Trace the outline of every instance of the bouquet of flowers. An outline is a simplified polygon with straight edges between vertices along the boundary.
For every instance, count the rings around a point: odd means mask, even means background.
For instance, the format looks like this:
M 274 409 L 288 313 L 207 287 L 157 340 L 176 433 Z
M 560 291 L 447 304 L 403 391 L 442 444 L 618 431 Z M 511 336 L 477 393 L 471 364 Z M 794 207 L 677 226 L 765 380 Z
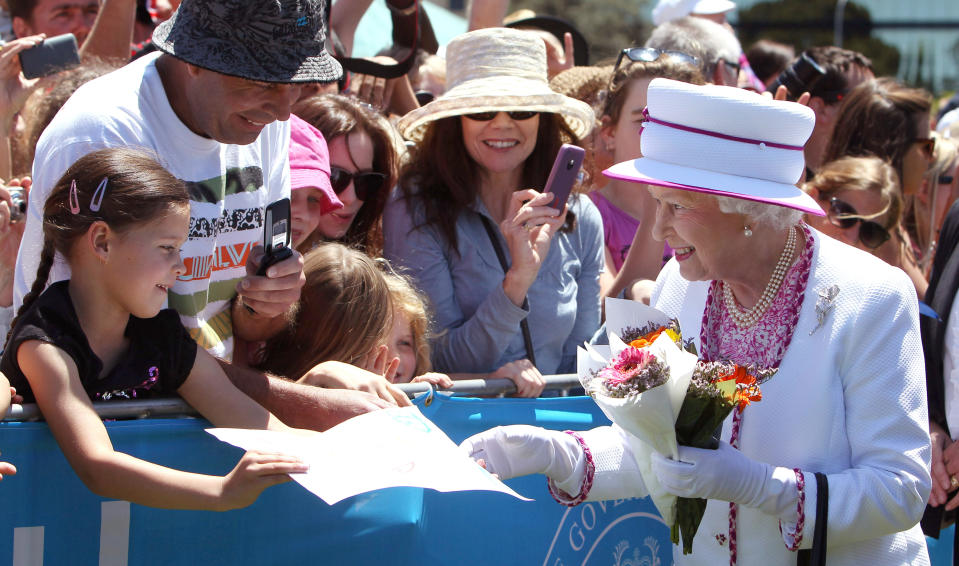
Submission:
M 609 347 L 595 347 L 587 345 L 578 352 L 578 376 L 584 388 L 608 418 L 629 433 L 629 441 L 650 496 L 668 526 L 674 523 L 676 497 L 663 489 L 652 470 L 650 454 L 653 450 L 678 460 L 678 446 L 675 425 L 697 362 L 696 355 L 681 348 L 682 339 L 678 323 L 657 310 L 637 302 L 607 298 L 606 306 Z
M 699 361 L 692 340 L 684 341 L 678 322 L 657 310 L 637 302 L 614 299 L 606 299 L 608 348 L 585 346 L 578 357 L 578 375 L 586 391 L 610 419 L 628 433 L 631 447 L 651 498 L 671 530 L 672 541 L 677 544 L 682 532 L 684 554 L 691 552 L 693 538 L 703 517 L 706 500 L 678 498 L 665 491 L 652 471 L 650 454 L 653 450 L 678 460 L 678 445 L 715 449 L 718 445 L 718 434 L 722 423 L 736 405 L 744 405 L 761 398 L 756 378 L 757 372 L 764 377 L 771 374 L 727 363 Z
M 675 424 L 676 436 L 679 444 L 698 448 L 717 449 L 722 423 L 733 409 L 738 405 L 741 411 L 748 403 L 762 400 L 758 382 L 769 377 L 776 371 L 742 367 L 728 362 L 710 362 L 698 361 L 689 384 L 687 393 Z M 671 541 L 677 545 L 682 532 L 683 554 L 691 553 L 693 540 L 705 512 L 706 500 L 699 498 L 677 498 L 675 519 L 671 524 Z

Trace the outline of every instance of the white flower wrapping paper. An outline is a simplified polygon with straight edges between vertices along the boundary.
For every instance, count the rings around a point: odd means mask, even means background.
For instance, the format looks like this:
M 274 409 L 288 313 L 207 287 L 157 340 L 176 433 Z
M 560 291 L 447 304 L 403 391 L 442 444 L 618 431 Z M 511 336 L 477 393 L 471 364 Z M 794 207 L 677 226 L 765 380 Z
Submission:
M 652 470 L 650 455 L 653 450 L 678 460 L 678 446 L 675 433 L 675 423 L 687 391 L 697 360 L 696 356 L 679 348 L 666 333 L 661 334 L 647 349 L 670 371 L 667 382 L 637 395 L 621 398 L 607 396 L 599 378 L 593 376 L 628 346 L 619 338 L 627 327 L 640 328 L 653 324 L 667 326 L 671 320 L 661 311 L 638 302 L 619 299 L 606 299 L 608 347 L 586 345 L 578 350 L 577 373 L 584 388 L 610 420 L 627 432 L 633 453 L 651 498 L 668 526 L 674 523 L 676 497 L 664 491 Z

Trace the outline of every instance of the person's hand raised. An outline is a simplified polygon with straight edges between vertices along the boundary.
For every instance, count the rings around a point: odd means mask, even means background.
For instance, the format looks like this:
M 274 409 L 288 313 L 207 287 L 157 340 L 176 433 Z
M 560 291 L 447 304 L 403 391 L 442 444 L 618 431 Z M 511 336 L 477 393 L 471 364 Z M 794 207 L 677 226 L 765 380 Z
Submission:
M 370 75 L 354 73 L 351 78 L 351 85 L 348 93 L 371 106 L 375 110 L 401 116 L 419 106 L 407 74 L 393 79 L 387 79 Z M 398 61 L 386 56 L 377 56 L 369 59 L 375 62 L 388 65 L 395 65 Z
M 22 239 L 25 223 L 23 215 L 14 220 L 14 210 L 16 206 L 11 199 L 11 191 L 15 189 L 22 189 L 22 202 L 26 204 L 32 180 L 28 177 L 21 179 L 13 179 L 5 186 L 0 186 L 0 306 L 7 306 L 12 305 L 14 272 L 20 243 Z
M 499 226 L 507 242 L 511 263 L 504 282 L 504 291 L 513 303 L 520 307 L 527 291 L 534 281 L 547 254 L 553 237 L 566 220 L 566 208 L 561 212 L 547 205 L 554 199 L 552 193 L 541 193 L 531 189 L 513 192 L 506 218 Z
M 9 135 L 13 120 L 16 115 L 22 108 L 27 98 L 36 87 L 41 78 L 27 79 L 22 75 L 19 57 L 19 53 L 43 42 L 46 34 L 40 34 L 16 39 L 2 46 L 0 50 L 0 126 L 3 130 L 4 135 Z

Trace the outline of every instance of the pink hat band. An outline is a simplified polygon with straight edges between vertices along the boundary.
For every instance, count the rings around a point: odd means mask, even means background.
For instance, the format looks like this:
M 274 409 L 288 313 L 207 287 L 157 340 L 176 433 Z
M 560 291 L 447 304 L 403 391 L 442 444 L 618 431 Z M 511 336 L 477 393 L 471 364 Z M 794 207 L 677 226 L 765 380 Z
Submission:
M 669 122 L 663 120 L 659 120 L 650 116 L 648 108 L 644 108 L 642 113 L 644 123 L 640 128 L 641 133 L 645 127 L 646 122 L 654 123 L 684 131 L 698 134 L 712 136 L 721 139 L 743 143 L 747 143 L 755 145 L 762 149 L 769 147 L 798 151 L 803 151 L 803 147 L 747 138 L 738 137 L 711 131 Z

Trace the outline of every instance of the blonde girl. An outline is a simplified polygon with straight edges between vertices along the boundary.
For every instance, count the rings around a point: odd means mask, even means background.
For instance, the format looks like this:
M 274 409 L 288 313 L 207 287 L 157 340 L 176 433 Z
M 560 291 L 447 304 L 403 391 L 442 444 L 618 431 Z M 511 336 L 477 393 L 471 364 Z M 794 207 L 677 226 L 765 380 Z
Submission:
M 135 149 L 115 148 L 93 152 L 78 160 L 64 173 L 44 205 L 43 233 L 44 243 L 35 282 L 14 319 L 0 367 L 27 402 L 35 400 L 71 466 L 88 487 L 99 496 L 162 508 L 224 510 L 251 505 L 264 488 L 290 480 L 287 474 L 306 471 L 306 465 L 290 457 L 248 451 L 232 471 L 223 477 L 183 472 L 154 464 L 114 450 L 104 425 L 93 408 L 92 401 L 150 397 L 178 394 L 216 426 L 285 429 L 281 422 L 234 387 L 213 357 L 191 340 L 174 310 L 164 309 L 169 289 L 186 270 L 179 254 L 189 227 L 189 199 L 185 186 L 149 156 Z M 72 279 L 53 283 L 44 291 L 56 251 L 70 264 Z
M 394 272 L 386 273 L 386 281 L 393 307 L 393 322 L 388 344 L 388 358 L 400 360 L 393 378 L 393 383 L 428 382 L 443 388 L 452 387 L 452 379 L 445 374 L 431 372 L 429 340 L 429 316 L 424 298 L 413 287 L 408 279 Z
M 392 309 L 389 290 L 383 275 L 373 260 L 362 252 L 335 242 L 322 242 L 304 256 L 304 274 L 306 278 L 299 302 L 288 326 L 266 342 L 255 363 L 256 367 L 282 376 L 299 377 L 300 383 L 326 387 L 364 390 L 401 405 L 409 405 L 407 396 L 389 384 L 398 364 L 387 356 L 386 344 L 392 327 Z M 348 364 L 367 371 L 356 371 Z
M 393 306 L 393 324 L 386 358 L 398 360 L 397 370 L 393 377 L 393 383 L 418 382 L 427 382 L 441 388 L 451 388 L 454 380 L 486 378 L 493 379 L 510 379 L 515 383 L 517 390 L 516 395 L 523 397 L 538 397 L 545 387 L 545 380 L 538 370 L 526 359 L 507 363 L 490 374 L 458 373 L 451 375 L 431 371 L 430 350 L 430 317 L 426 300 L 412 285 L 409 279 L 397 273 L 390 268 L 385 276 Z

